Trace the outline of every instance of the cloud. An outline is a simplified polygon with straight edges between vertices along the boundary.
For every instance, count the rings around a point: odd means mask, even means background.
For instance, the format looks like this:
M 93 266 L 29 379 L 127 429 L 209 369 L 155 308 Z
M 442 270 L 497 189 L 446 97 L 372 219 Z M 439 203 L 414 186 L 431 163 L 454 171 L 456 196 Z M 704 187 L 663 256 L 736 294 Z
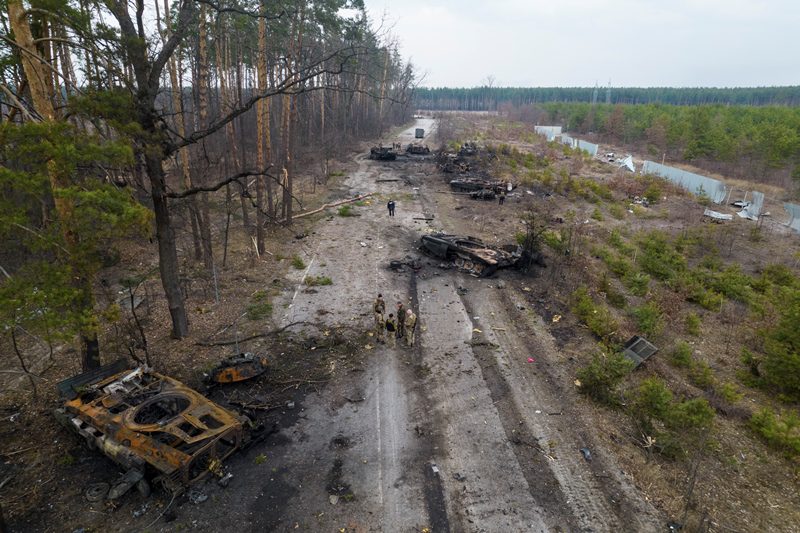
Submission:
M 428 73 L 425 86 L 472 86 L 482 84 L 488 75 L 494 75 L 497 85 L 582 86 L 611 83 L 616 86 L 707 86 L 800 84 L 800 55 L 789 45 L 796 42 L 796 28 L 800 27 L 800 2 L 777 0 L 758 2 L 743 0 L 674 0 L 670 2 L 651 0 L 561 0 L 557 1 L 501 0 L 490 2 L 471 0 L 411 0 L 401 3 L 391 3 L 384 0 L 365 0 L 374 19 L 386 9 L 395 24 L 392 30 L 401 43 L 401 52 L 420 69 Z

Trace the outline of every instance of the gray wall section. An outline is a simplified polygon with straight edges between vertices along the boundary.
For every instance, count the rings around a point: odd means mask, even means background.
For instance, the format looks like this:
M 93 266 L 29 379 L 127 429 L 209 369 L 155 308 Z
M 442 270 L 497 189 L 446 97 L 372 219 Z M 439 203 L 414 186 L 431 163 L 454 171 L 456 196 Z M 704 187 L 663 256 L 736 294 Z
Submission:
M 579 139 L 577 142 L 577 147 L 582 150 L 587 152 L 593 157 L 595 157 L 600 147 L 596 144 L 592 143 Z
M 790 215 L 790 219 L 786 224 L 797 232 L 800 232 L 800 205 L 789 203 L 783 203 L 785 211 Z
M 548 141 L 554 140 L 556 136 L 560 135 L 562 130 L 561 126 L 535 126 L 535 132 L 546 137 Z
M 561 134 L 560 139 L 561 143 L 570 147 L 571 148 L 575 148 L 576 146 L 576 140 L 569 136 L 565 134 Z
M 723 183 L 718 180 L 672 167 L 649 161 L 645 161 L 642 168 L 642 174 L 653 174 L 664 178 L 695 194 L 705 193 L 714 203 L 720 204 L 724 202 L 727 194 L 727 189 Z
M 750 204 L 741 211 L 737 213 L 740 217 L 752 220 L 758 220 L 764 203 L 764 194 L 758 191 L 752 191 L 752 199 Z

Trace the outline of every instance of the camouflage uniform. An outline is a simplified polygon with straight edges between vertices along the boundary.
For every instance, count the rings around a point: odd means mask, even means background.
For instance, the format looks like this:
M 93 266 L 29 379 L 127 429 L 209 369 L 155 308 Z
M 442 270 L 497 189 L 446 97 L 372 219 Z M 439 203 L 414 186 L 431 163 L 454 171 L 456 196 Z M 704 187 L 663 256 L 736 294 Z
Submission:
M 379 342 L 383 342 L 385 329 L 384 315 L 385 311 L 385 302 L 379 294 L 373 305 L 373 309 L 375 324 L 375 329 L 376 337 Z
M 404 307 L 402 302 L 397 302 L 397 326 L 398 324 L 396 335 L 397 338 L 402 338 L 404 335 L 404 324 L 406 317 L 406 310 Z
M 389 346 L 393 348 L 396 347 L 396 337 L 397 323 L 392 313 L 390 313 L 385 322 L 386 332 L 387 332 L 388 342 Z
M 417 316 L 413 312 L 411 309 L 408 309 L 406 315 L 404 323 L 405 334 L 406 342 L 409 347 L 413 347 L 414 342 L 415 338 L 415 328 L 417 320 Z

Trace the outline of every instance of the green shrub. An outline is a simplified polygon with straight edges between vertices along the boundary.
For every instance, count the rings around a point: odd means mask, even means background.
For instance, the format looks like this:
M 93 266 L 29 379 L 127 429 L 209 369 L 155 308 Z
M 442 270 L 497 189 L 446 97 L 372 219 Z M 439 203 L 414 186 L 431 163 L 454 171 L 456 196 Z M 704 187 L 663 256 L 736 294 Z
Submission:
M 598 402 L 608 405 L 615 405 L 619 403 L 617 388 L 622 381 L 634 368 L 634 363 L 619 353 L 608 356 L 602 354 L 594 356 L 589 365 L 579 370 L 577 374 L 580 384 L 580 392 L 589 396 Z
M 724 270 L 712 279 L 710 284 L 710 288 L 730 299 L 745 303 L 748 303 L 752 298 L 752 279 L 747 275 L 742 273 L 739 265 L 734 265 Z
M 295 254 L 292 258 L 291 264 L 295 269 L 300 270 L 307 268 L 303 260 L 300 256 L 296 255 Z
M 661 331 L 661 312 L 653 302 L 648 302 L 640 306 L 631 310 L 631 313 L 635 319 L 639 330 L 646 335 L 650 336 L 655 335 Z
M 694 312 L 689 312 L 686 316 L 684 320 L 684 325 L 687 333 L 694 336 L 698 336 L 700 333 L 701 318 Z
M 338 216 L 345 217 L 355 216 L 357 215 L 353 212 L 352 205 L 348 204 L 341 206 L 337 209 L 337 212 Z
M 716 414 L 713 409 L 704 398 L 696 398 L 683 401 L 674 405 L 669 414 L 666 424 L 669 428 L 679 431 L 702 430 L 709 430 Z
M 689 371 L 689 377 L 691 382 L 700 389 L 707 390 L 713 385 L 714 381 L 712 370 L 706 362 L 695 360 L 692 364 Z
M 603 339 L 608 339 L 617 332 L 618 326 L 616 322 L 611 315 L 608 309 L 604 306 L 596 304 L 588 293 L 587 287 L 581 287 L 573 293 L 573 305 L 572 310 L 587 326 L 591 332 Z
M 796 401 L 800 399 L 800 326 L 800 290 L 784 288 L 776 294 L 776 300 L 780 305 L 780 317 L 777 324 L 764 333 L 764 353 L 761 368 L 764 384 L 771 387 L 788 399 Z
M 610 281 L 607 274 L 605 273 L 601 276 L 600 287 L 600 291 L 606 295 L 606 300 L 615 307 L 620 308 L 624 308 L 627 303 L 624 294 L 616 289 Z
M 635 253 L 635 248 L 631 245 L 626 242 L 619 231 L 615 229 L 611 233 L 608 240 L 609 244 L 619 251 L 621 254 L 629 257 L 633 257 Z
M 269 296 L 267 292 L 262 290 L 258 290 L 251 297 L 251 301 L 246 309 L 246 315 L 249 320 L 259 320 L 268 317 L 272 312 L 272 305 L 269 301 Z
M 670 355 L 670 362 L 675 366 L 687 368 L 691 367 L 693 363 L 693 351 L 691 347 L 688 343 L 682 341 L 677 343 Z
M 675 278 L 686 270 L 686 260 L 674 247 L 663 233 L 657 231 L 653 231 L 645 236 L 640 241 L 641 253 L 639 263 L 644 271 L 660 280 L 667 281 Z
M 564 255 L 568 246 L 568 239 L 562 240 L 562 235 L 548 229 L 547 231 L 543 232 L 541 236 L 542 242 L 554 251 L 560 255 Z
M 642 382 L 634 394 L 631 404 L 631 413 L 638 423 L 644 433 L 652 436 L 655 432 L 654 421 L 667 419 L 673 397 L 671 392 L 662 380 L 653 377 L 647 379 Z
M 623 282 L 633 295 L 642 297 L 646 296 L 649 290 L 650 277 L 646 274 L 641 272 L 630 272 L 623 278 Z
M 686 284 L 685 288 L 686 294 L 686 300 L 695 303 L 708 310 L 713 311 L 720 311 L 724 299 L 722 295 L 712 290 L 706 289 L 701 282 L 694 280 L 689 280 Z
M 658 183 L 654 182 L 647 187 L 644 193 L 644 197 L 650 204 L 654 204 L 661 200 L 662 195 L 662 191 L 661 187 Z
M 307 286 L 323 286 L 332 285 L 332 280 L 330 277 L 321 275 L 319 276 L 307 276 L 305 282 Z
M 738 402 L 742 397 L 742 395 L 734 384 L 727 382 L 721 384 L 715 388 L 715 392 L 727 402 L 731 404 Z
M 599 221 L 603 221 L 604 219 L 602 213 L 599 208 L 596 207 L 593 212 L 591 216 L 592 219 Z
M 751 429 L 772 447 L 781 451 L 790 456 L 800 456 L 800 417 L 795 411 L 788 411 L 781 415 L 776 415 L 771 409 L 765 408 L 752 415 L 749 424 Z
M 798 281 L 797 277 L 794 274 L 787 266 L 780 264 L 773 264 L 765 267 L 761 276 L 763 280 L 769 283 L 783 287 L 787 287 L 796 286 Z
M 625 208 L 618 204 L 611 204 L 607 207 L 609 212 L 615 219 L 621 220 L 625 218 Z
M 711 428 L 715 415 L 714 410 L 705 399 L 691 399 L 675 402 L 673 395 L 664 382 L 657 378 L 649 378 L 643 382 L 633 394 L 630 403 L 629 413 L 636 422 L 638 427 L 647 435 L 655 438 L 655 447 L 661 453 L 669 457 L 685 456 L 688 450 L 698 445 Z

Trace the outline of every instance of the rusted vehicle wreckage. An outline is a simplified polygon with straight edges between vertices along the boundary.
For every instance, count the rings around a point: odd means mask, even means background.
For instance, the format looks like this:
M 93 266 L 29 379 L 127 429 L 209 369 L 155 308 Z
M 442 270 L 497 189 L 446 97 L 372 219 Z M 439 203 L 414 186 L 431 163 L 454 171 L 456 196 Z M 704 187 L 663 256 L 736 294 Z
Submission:
M 134 486 L 149 494 L 148 480 L 158 483 L 169 491 L 180 492 L 185 486 L 200 480 L 210 472 L 220 473 L 222 461 L 242 446 L 246 438 L 243 421 L 234 413 L 221 407 L 179 381 L 155 372 L 144 366 L 132 369 L 122 360 L 58 383 L 58 390 L 64 401 L 63 406 L 54 412 L 58 420 L 85 439 L 90 448 L 96 448 L 128 471 L 104 498 L 115 499 Z
M 423 251 L 438 258 L 452 261 L 459 269 L 479 277 L 491 276 L 497 269 L 515 266 L 521 258 L 522 254 L 520 246 L 512 245 L 500 247 L 493 247 L 474 237 L 450 235 L 441 232 L 422 236 L 421 241 Z
M 397 156 L 396 152 L 392 148 L 388 147 L 379 146 L 377 147 L 372 147 L 370 150 L 369 159 L 375 160 L 390 161 L 396 160 Z
M 254 378 L 264 373 L 268 368 L 269 363 L 266 357 L 247 352 L 232 356 L 223 360 L 209 372 L 206 379 L 210 382 L 219 384 L 236 383 Z
M 417 144 L 411 143 L 406 147 L 406 152 L 413 155 L 426 155 L 430 153 L 430 148 L 426 145 Z

